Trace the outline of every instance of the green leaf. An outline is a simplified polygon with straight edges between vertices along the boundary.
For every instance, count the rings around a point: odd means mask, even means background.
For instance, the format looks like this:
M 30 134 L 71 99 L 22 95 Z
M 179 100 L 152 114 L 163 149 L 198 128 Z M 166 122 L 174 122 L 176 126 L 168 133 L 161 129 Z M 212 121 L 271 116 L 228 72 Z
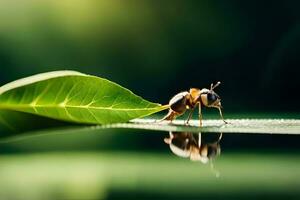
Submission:
M 54 119 L 62 120 L 71 122 L 93 124 L 104 124 L 120 122 L 126 122 L 132 119 L 139 118 L 158 112 L 167 108 L 167 106 L 161 106 L 160 104 L 152 103 L 143 99 L 117 84 L 105 79 L 72 71 L 54 71 L 40 74 L 25 78 L 6 84 L 0 88 L 0 109 L 13 110 L 48 117 Z

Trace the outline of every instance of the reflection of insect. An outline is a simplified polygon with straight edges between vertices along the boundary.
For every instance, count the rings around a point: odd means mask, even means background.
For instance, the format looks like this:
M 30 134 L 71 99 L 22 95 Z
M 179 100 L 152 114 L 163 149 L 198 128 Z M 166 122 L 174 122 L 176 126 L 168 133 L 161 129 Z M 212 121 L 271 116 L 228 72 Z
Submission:
M 193 111 L 198 104 L 199 108 L 199 114 L 200 126 L 202 126 L 202 118 L 201 105 L 203 105 L 207 107 L 213 107 L 218 109 L 221 117 L 224 122 L 227 123 L 224 119 L 223 116 L 221 109 L 222 108 L 221 104 L 221 100 L 219 96 L 212 90 L 221 84 L 218 81 L 215 85 L 211 84 L 210 90 L 203 88 L 204 89 L 191 88 L 188 93 L 187 91 L 179 93 L 172 98 L 169 102 L 169 104 L 170 108 L 168 114 L 161 120 L 168 120 L 172 121 L 174 119 L 178 116 L 184 114 L 187 109 L 191 109 L 186 123 L 187 125 L 192 115 Z
M 220 145 L 219 143 L 222 137 L 222 132 L 220 135 L 217 141 L 212 143 L 201 143 L 201 132 L 197 135 L 193 135 L 193 133 L 188 133 L 184 132 L 180 133 L 175 133 L 169 132 L 169 138 L 165 138 L 164 141 L 167 145 L 168 144 L 172 152 L 176 155 L 180 157 L 189 158 L 193 161 L 201 161 L 202 163 L 206 163 L 218 155 L 220 155 Z

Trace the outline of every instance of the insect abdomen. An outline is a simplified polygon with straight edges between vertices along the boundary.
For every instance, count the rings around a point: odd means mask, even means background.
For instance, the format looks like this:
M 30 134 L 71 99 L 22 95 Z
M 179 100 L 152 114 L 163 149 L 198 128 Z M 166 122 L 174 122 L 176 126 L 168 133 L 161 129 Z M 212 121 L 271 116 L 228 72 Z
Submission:
M 186 111 L 187 99 L 188 92 L 184 92 L 180 93 L 176 95 L 170 100 L 169 104 L 171 109 L 176 112 L 180 114 L 184 113 Z

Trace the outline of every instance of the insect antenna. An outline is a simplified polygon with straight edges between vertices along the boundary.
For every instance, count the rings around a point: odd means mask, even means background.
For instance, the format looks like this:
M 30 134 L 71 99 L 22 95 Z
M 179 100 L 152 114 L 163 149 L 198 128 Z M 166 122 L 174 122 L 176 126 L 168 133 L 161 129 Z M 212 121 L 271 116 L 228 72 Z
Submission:
M 221 83 L 219 80 L 214 86 L 212 82 L 210 89 L 211 91 L 220 85 Z

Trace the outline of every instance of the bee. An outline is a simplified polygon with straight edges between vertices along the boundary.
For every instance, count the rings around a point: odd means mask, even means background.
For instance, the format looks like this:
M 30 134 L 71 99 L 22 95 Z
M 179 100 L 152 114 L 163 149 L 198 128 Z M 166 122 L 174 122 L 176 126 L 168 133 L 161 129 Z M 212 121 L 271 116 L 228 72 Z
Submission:
M 222 137 L 222 133 L 220 134 L 218 139 L 216 142 L 210 143 L 205 143 L 201 142 L 201 133 L 196 134 L 183 132 L 181 133 L 169 132 L 169 138 L 164 138 L 164 142 L 169 145 L 170 148 L 173 153 L 179 157 L 188 158 L 193 161 L 199 161 L 205 164 L 210 160 L 220 155 L 221 150 L 220 146 L 220 142 Z
M 161 121 L 166 120 L 172 121 L 173 120 L 177 117 L 185 113 L 187 109 L 191 111 L 190 112 L 186 121 L 185 124 L 188 124 L 190 119 L 191 119 L 194 109 L 198 106 L 199 110 L 199 118 L 200 126 L 202 126 L 202 117 L 201 106 L 216 108 L 218 109 L 222 120 L 223 120 L 226 125 L 227 123 L 224 119 L 222 112 L 221 100 L 219 96 L 219 95 L 214 92 L 214 89 L 221 84 L 221 82 L 217 82 L 214 86 L 212 82 L 209 90 L 205 88 L 201 89 L 195 88 L 191 88 L 188 93 L 188 91 L 181 92 L 174 96 L 169 102 L 169 111 L 167 115 L 163 118 L 162 117 Z

